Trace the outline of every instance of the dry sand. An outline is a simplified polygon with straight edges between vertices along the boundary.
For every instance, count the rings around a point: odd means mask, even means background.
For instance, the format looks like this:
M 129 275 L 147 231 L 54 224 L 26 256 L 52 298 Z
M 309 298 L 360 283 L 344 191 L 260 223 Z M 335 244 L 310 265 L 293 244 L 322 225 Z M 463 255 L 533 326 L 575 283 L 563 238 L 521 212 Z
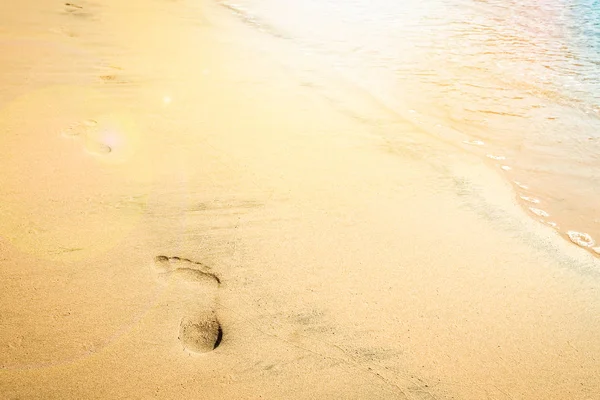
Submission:
M 432 137 L 369 98 L 281 39 L 267 37 L 212 1 L 118 1 L 65 3 L 27 0 L 3 5 L 0 14 L 0 280 L 0 398 L 15 399 L 308 399 L 599 399 L 600 391 L 600 261 L 527 216 L 499 172 L 464 151 Z

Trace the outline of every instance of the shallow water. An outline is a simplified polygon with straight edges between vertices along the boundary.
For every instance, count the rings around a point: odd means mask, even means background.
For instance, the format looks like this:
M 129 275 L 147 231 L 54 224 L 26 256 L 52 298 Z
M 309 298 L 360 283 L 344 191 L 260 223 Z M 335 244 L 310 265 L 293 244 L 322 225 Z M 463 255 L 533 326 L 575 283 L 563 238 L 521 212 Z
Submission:
M 511 0 L 412 0 L 399 2 L 392 0 L 307 0 L 300 2 L 284 2 L 273 0 L 220 1 L 227 9 L 253 28 L 301 48 L 306 53 L 325 57 L 332 68 L 406 119 L 411 119 L 426 131 L 484 157 L 514 184 L 518 199 L 533 217 L 556 228 L 565 238 L 574 237 L 569 231 L 588 233 L 596 242 L 600 242 L 600 214 L 597 202 L 600 197 L 600 2 L 596 0 Z M 600 253 L 600 244 L 578 243 L 594 253 Z

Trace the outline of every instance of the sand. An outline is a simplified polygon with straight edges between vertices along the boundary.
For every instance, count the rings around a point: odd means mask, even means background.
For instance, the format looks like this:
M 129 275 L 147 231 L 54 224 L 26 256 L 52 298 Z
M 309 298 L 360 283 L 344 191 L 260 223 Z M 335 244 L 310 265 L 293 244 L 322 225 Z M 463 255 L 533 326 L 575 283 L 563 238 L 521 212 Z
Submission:
M 526 214 L 501 172 L 464 150 L 436 138 L 393 113 L 282 38 L 270 37 L 218 4 L 210 1 L 78 2 L 74 5 L 29 0 L 5 6 L 0 16 L 0 220 L 0 398 L 15 399 L 310 399 L 595 399 L 600 391 L 600 261 Z

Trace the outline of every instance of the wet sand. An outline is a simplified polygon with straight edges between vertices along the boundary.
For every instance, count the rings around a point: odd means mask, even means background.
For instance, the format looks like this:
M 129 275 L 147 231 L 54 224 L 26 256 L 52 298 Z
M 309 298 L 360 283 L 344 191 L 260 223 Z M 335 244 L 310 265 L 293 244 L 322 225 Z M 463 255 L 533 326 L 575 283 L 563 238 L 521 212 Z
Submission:
M 1 14 L 0 137 L 3 155 L 0 159 L 0 281 L 0 398 L 97 398 L 177 398 L 518 399 L 593 399 L 600 391 L 600 261 L 532 219 L 518 206 L 515 194 L 498 171 L 471 154 L 434 139 L 338 77 L 281 44 L 268 41 L 215 2 L 187 2 L 42 4 L 29 0 Z

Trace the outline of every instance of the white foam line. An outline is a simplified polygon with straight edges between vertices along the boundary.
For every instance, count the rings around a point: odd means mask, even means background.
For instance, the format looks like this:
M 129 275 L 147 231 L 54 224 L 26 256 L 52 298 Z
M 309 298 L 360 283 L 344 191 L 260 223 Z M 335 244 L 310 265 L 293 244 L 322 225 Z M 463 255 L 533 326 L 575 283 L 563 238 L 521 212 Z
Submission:
M 529 210 L 536 215 L 540 216 L 541 217 L 548 217 L 551 215 L 545 211 L 541 209 L 530 207 Z
M 538 204 L 540 203 L 540 200 L 532 197 L 521 195 L 520 198 L 525 201 L 527 201 L 531 203 Z
M 482 146 L 486 144 L 483 141 L 479 140 L 474 140 L 468 141 L 470 140 L 464 140 L 463 143 L 466 144 L 471 145 Z
M 573 242 L 578 245 L 582 247 L 590 247 L 594 246 L 595 242 L 594 240 L 589 234 L 581 232 L 573 231 L 568 231 L 567 234 L 571 240 Z
M 523 184 L 517 181 L 514 181 L 515 185 L 516 185 L 520 188 L 526 190 L 530 189 L 529 188 L 529 186 Z

